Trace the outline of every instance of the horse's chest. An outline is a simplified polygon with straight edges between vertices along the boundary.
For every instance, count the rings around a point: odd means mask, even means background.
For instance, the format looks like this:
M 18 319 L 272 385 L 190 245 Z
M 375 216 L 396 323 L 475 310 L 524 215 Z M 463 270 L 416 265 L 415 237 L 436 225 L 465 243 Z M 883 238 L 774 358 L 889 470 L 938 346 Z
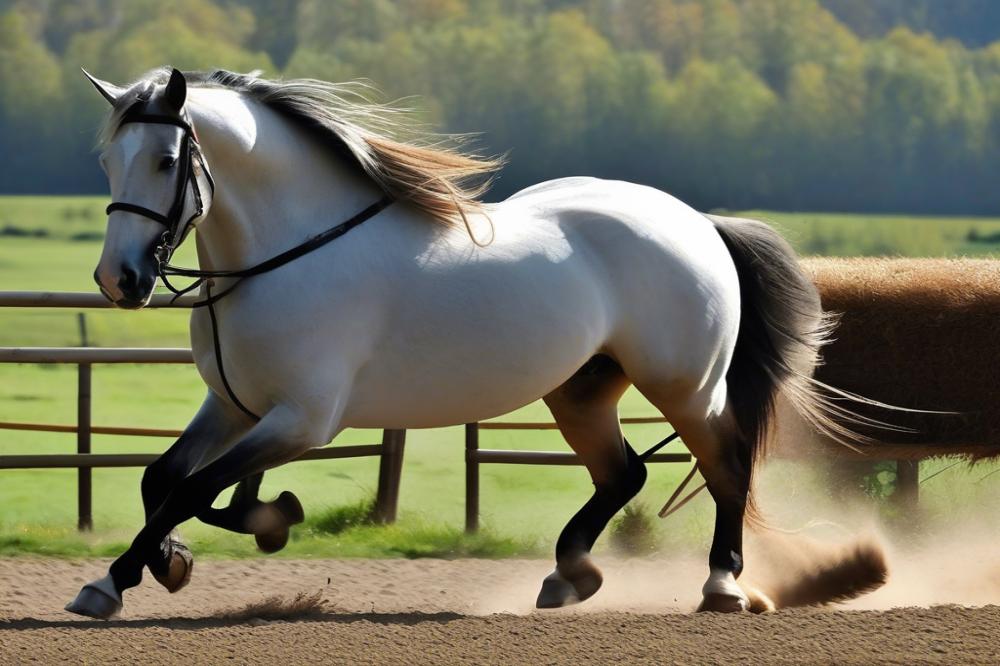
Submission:
M 279 328 L 274 326 L 274 318 L 259 308 L 249 308 L 243 303 L 217 303 L 214 322 L 208 308 L 201 308 L 192 315 L 190 331 L 192 350 L 197 368 L 205 383 L 219 395 L 232 398 L 232 394 L 256 412 L 266 409 L 280 384 L 289 382 L 285 377 L 291 368 L 303 362 L 295 363 L 296 351 L 302 352 L 301 345 L 290 331 L 283 334 Z M 292 322 L 287 323 L 292 329 L 297 325 Z

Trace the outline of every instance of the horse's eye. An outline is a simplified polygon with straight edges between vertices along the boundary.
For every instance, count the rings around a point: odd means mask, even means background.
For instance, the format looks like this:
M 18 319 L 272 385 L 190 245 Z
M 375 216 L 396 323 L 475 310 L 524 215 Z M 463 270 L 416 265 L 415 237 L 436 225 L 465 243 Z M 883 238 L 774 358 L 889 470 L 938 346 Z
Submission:
M 159 166 L 159 170 L 164 171 L 168 170 L 172 168 L 176 165 L 177 158 L 173 156 L 166 156 L 161 159 Z

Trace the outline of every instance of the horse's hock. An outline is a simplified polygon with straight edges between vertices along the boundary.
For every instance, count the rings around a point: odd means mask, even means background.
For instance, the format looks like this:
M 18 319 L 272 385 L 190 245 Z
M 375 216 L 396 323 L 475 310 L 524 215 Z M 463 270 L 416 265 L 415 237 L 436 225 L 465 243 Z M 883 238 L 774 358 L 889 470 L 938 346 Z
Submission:
M 1000 261 L 964 259 L 809 258 L 802 264 L 819 288 L 824 309 L 841 315 L 834 342 L 824 350 L 824 364 L 817 369 L 816 378 L 832 386 L 902 408 L 946 413 L 918 413 L 886 410 L 874 406 L 839 403 L 866 417 L 889 423 L 905 430 L 852 426 L 876 441 L 869 447 L 862 447 L 863 455 L 873 460 L 916 460 L 937 455 L 962 455 L 974 459 L 1000 455 L 1000 406 L 993 395 L 1000 383 L 1000 265 Z M 785 455 L 815 455 L 817 437 L 782 408 L 779 424 L 779 451 Z M 820 439 L 821 450 L 832 456 L 858 457 L 858 453 L 838 443 Z

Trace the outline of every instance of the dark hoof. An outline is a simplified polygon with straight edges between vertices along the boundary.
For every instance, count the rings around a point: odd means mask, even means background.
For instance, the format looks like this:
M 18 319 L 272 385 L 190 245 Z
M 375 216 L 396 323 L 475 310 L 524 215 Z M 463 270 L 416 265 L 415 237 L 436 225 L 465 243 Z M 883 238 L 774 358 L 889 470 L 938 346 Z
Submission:
M 289 540 L 290 532 L 287 526 L 265 533 L 254 534 L 256 545 L 260 551 L 267 554 L 275 553 L 283 549 Z
M 175 593 L 184 588 L 190 581 L 193 569 L 193 555 L 183 543 L 171 541 L 171 557 L 167 572 L 162 575 L 153 574 L 155 580 L 171 593 Z
M 283 491 L 272 504 L 283 514 L 290 525 L 301 524 L 304 520 L 304 511 L 302 506 L 296 495 L 289 491 Z
M 721 594 L 708 594 L 703 597 L 702 603 L 698 606 L 697 612 L 710 612 L 741 613 L 748 610 L 748 600 L 739 597 Z
M 588 599 L 599 590 L 603 582 L 603 577 L 599 569 L 591 562 L 589 558 L 585 558 L 568 567 L 563 567 L 564 573 L 558 568 L 543 580 L 542 587 L 536 600 L 536 607 L 540 609 L 548 609 L 559 608 L 579 603 Z
M 543 580 L 542 586 L 536 601 L 536 607 L 540 609 L 553 609 L 575 604 L 581 601 L 574 586 L 555 571 Z
M 290 533 L 289 527 L 304 521 L 304 512 L 300 502 L 291 491 L 283 491 L 276 500 L 265 505 L 271 518 L 268 522 L 270 527 L 254 534 L 258 549 L 268 554 L 277 552 L 284 548 L 288 541 Z
M 80 615 L 97 619 L 109 619 L 117 615 L 122 610 L 122 603 L 120 595 L 115 591 L 110 576 L 106 577 L 88 584 L 83 587 L 74 600 L 65 606 L 65 610 Z

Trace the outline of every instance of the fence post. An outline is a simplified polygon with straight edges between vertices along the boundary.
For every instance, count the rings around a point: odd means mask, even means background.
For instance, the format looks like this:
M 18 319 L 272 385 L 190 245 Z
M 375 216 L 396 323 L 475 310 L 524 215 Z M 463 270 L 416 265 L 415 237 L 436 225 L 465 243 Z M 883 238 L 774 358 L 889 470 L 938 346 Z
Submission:
M 77 453 L 84 454 L 91 453 L 91 408 L 92 366 L 88 363 L 79 363 L 78 369 Z M 78 470 L 78 531 L 89 531 L 93 529 L 92 506 L 92 468 L 80 466 Z
M 373 519 L 378 523 L 386 524 L 395 522 L 397 516 L 398 502 L 405 442 L 406 430 L 383 430 L 383 437 L 376 500 Z
M 465 531 L 470 534 L 478 531 L 479 523 L 479 465 L 477 456 L 479 445 L 479 423 L 470 423 L 465 425 L 465 460 L 466 468 Z

